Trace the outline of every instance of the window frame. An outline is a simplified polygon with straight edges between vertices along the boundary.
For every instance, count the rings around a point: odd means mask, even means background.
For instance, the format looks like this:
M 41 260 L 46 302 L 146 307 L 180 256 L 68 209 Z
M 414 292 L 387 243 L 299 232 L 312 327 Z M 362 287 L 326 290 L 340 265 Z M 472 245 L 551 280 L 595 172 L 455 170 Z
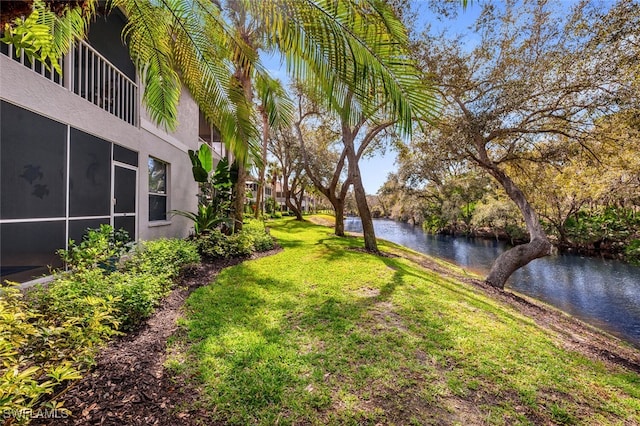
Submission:
M 167 162 L 150 155 L 147 161 L 148 199 L 148 220 L 149 224 L 164 223 L 170 220 L 168 213 L 170 209 L 169 184 L 169 179 L 170 163 Z M 157 192 L 153 191 L 150 184 L 151 176 L 151 163 L 152 161 L 156 163 L 164 164 L 164 192 Z M 164 197 L 166 209 L 163 219 L 152 219 L 151 214 L 151 197 Z

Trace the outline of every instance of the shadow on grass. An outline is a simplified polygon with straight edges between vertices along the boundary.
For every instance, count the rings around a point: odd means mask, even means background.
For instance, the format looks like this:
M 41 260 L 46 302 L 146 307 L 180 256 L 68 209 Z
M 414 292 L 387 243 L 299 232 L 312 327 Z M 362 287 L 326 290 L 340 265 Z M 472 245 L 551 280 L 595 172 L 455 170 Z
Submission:
M 394 414 L 394 422 L 407 423 L 414 412 L 405 411 L 406 398 L 397 395 L 395 377 L 401 377 L 409 364 L 421 383 L 428 366 L 416 367 L 416 347 L 445 359 L 449 350 L 455 347 L 455 338 L 447 328 L 449 317 L 438 314 L 451 308 L 431 296 L 427 312 L 417 313 L 418 298 L 432 290 L 438 293 L 438 286 L 462 298 L 490 307 L 487 303 L 452 283 L 442 283 L 405 265 L 402 261 L 348 249 L 361 243 L 361 239 L 328 237 L 325 229 L 316 229 L 308 224 L 288 220 L 273 228 L 286 227 L 278 233 L 280 244 L 292 253 L 307 247 L 330 265 L 331 261 L 369 258 L 359 265 L 372 265 L 371 259 L 394 271 L 376 284 L 358 283 L 343 289 L 313 280 L 313 286 L 306 286 L 304 270 L 300 270 L 299 278 L 286 278 L 262 264 L 244 263 L 223 271 L 214 283 L 193 293 L 189 299 L 188 337 L 193 345 L 193 364 L 205 387 L 209 400 L 210 421 L 234 424 L 274 424 L 278 422 L 319 423 L 334 415 L 339 419 L 356 424 L 363 411 L 335 411 L 352 395 L 359 400 L 367 391 L 374 400 L 398 401 Z M 292 268 L 298 268 L 309 252 L 291 254 Z M 378 417 L 373 423 L 389 423 L 383 414 L 369 414 Z M 412 386 L 406 390 L 413 394 L 419 386 Z M 384 378 L 381 383 L 375 376 L 381 372 Z M 270 266 L 286 264 L 281 259 Z M 402 301 L 396 298 L 402 289 Z M 298 231 L 306 233 L 297 238 Z

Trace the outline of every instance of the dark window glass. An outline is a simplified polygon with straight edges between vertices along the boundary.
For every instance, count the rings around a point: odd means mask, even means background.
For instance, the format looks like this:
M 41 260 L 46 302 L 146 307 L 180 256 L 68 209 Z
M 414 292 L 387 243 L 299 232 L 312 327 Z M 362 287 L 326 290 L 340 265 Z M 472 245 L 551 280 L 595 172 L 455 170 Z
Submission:
M 150 157 L 148 160 L 149 196 L 149 221 L 167 220 L 167 172 L 168 164 L 161 161 Z
M 127 164 L 138 167 L 138 153 L 118 145 L 114 145 L 114 160 L 123 163 Z
M 74 217 L 83 216 L 102 216 L 110 214 L 111 185 L 111 144 L 101 139 L 72 128 L 71 133 L 70 174 L 70 216 Z
M 65 217 L 66 208 L 66 126 L 62 124 L 3 101 L 0 106 L 2 118 L 0 122 L 0 162 L 0 218 L 5 219 Z
M 74 220 L 69 220 L 69 239 L 72 239 L 77 245 L 81 242 L 88 229 L 99 229 L 101 224 L 110 224 L 110 219 L 105 217 L 104 219 Z
M 114 217 L 114 229 L 117 230 L 123 229 L 128 232 L 130 238 L 133 240 L 135 237 L 136 218 L 133 216 L 129 216 L 125 217 Z
M 11 223 L 0 224 L 0 267 L 2 280 L 25 281 L 47 274 L 50 267 L 58 268 L 63 265 L 55 251 L 65 247 L 65 221 L 51 221 L 49 222 Z
M 167 219 L 167 196 L 149 195 L 149 221 L 159 221 Z
M 114 195 L 116 201 L 114 211 L 117 213 L 135 213 L 136 191 L 136 171 L 116 166 L 115 169 Z

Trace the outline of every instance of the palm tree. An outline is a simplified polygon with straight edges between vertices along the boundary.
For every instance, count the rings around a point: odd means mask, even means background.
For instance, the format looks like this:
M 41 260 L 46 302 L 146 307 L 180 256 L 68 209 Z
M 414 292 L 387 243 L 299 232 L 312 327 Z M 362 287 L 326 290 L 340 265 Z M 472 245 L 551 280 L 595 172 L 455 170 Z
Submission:
M 275 127 L 290 126 L 293 113 L 293 104 L 279 81 L 269 78 L 260 78 L 257 82 L 256 87 L 260 101 L 258 108 L 259 113 L 262 120 L 262 136 L 261 159 L 259 166 L 258 191 L 257 195 L 255 216 L 257 219 L 263 210 L 264 200 L 265 174 L 267 167 L 267 152 L 270 130 Z

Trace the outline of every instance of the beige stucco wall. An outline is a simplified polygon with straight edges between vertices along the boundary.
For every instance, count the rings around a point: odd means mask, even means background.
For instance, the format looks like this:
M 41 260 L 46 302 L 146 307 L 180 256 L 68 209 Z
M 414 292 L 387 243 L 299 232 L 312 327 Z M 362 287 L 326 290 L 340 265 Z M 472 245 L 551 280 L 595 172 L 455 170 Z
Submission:
M 50 81 L 4 55 L 0 55 L 0 98 L 21 107 L 127 148 L 139 152 L 138 185 L 138 239 L 151 239 L 161 237 L 183 237 L 187 235 L 192 225 L 182 217 L 171 218 L 165 223 L 148 223 L 148 177 L 147 160 L 149 155 L 169 163 L 169 209 L 189 210 L 195 211 L 197 203 L 197 187 L 191 175 L 191 166 L 187 153 L 187 149 L 198 149 L 198 107 L 185 89 L 182 94 L 179 107 L 179 124 L 177 130 L 170 134 L 151 123 L 145 111 L 141 112 L 138 126 L 130 125 L 64 88 Z

